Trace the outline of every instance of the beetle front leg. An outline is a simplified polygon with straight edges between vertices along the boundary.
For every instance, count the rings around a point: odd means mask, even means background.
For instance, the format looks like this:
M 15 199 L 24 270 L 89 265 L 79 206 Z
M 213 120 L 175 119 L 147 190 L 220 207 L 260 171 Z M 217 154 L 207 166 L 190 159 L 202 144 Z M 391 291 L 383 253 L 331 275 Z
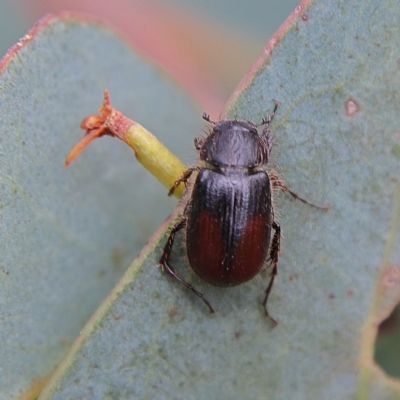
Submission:
M 279 174 L 274 171 L 269 171 L 268 174 L 270 178 L 273 188 L 277 188 L 281 190 L 285 193 L 289 193 L 293 198 L 313 207 L 324 210 L 328 210 L 329 209 L 329 205 L 320 206 L 312 203 L 301 197 L 296 193 L 292 191 L 288 188 L 283 180 L 279 175 Z
M 188 283 L 178 276 L 168 262 L 169 257 L 171 252 L 175 237 L 176 233 L 180 230 L 186 227 L 186 219 L 182 219 L 174 225 L 169 235 L 167 242 L 164 247 L 162 255 L 160 259 L 159 264 L 168 274 L 177 280 L 183 285 L 194 293 L 200 298 L 202 299 L 209 309 L 210 313 L 214 313 L 215 312 L 208 300 L 204 296 L 204 295 L 196 290 L 192 285 Z
M 280 225 L 274 220 L 272 226 L 275 232 L 272 240 L 270 252 L 268 261 L 269 261 L 272 268 L 270 281 L 267 288 L 265 292 L 265 297 L 263 303 L 264 308 L 265 312 L 265 316 L 271 320 L 276 326 L 278 321 L 271 317 L 267 309 L 267 301 L 273 286 L 274 280 L 277 274 L 277 269 L 280 249 L 281 231 Z
M 188 180 L 193 172 L 194 171 L 200 169 L 197 167 L 191 167 L 184 171 L 180 177 L 176 180 L 171 188 L 168 193 L 168 196 L 172 196 L 176 188 L 179 184 L 183 182 L 185 185 L 185 187 Z

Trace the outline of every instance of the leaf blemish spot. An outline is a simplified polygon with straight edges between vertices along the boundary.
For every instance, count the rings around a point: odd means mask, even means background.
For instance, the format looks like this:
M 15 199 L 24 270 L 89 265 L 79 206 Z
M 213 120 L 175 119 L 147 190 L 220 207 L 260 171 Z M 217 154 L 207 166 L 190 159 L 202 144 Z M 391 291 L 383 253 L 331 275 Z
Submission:
M 347 116 L 352 116 L 358 112 L 359 110 L 360 109 L 358 103 L 353 99 L 351 98 L 347 100 L 345 104 L 345 111 Z

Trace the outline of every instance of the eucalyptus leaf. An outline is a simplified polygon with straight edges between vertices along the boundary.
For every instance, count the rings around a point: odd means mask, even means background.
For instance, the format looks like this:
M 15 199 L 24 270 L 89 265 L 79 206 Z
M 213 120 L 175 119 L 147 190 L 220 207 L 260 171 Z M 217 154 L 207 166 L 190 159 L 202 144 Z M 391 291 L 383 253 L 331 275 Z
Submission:
M 109 88 L 113 104 L 151 129 L 177 154 L 188 154 L 191 147 L 190 140 L 183 139 L 201 128 L 201 114 L 189 99 L 167 79 L 164 74 L 135 55 L 121 39 L 101 24 L 71 15 L 61 15 L 56 18 L 50 16 L 41 21 L 3 60 L 0 77 L 0 291 L 1 318 L 0 329 L 0 399 L 16 398 L 29 391 L 34 394 L 66 354 L 72 342 L 94 311 L 120 278 L 152 233 L 170 211 L 176 202 L 168 198 L 166 190 L 136 162 L 131 150 L 118 140 L 106 139 L 97 141 L 68 169 L 63 168 L 64 159 L 72 146 L 84 133 L 78 128 L 82 118 L 94 113 L 102 103 L 103 89 Z
M 200 300 L 156 267 L 169 227 L 183 209 L 182 202 L 161 226 L 82 331 L 43 393 L 41 399 L 91 398 L 240 399 L 397 399 L 400 395 L 399 383 L 386 377 L 374 363 L 373 348 L 378 324 L 389 314 L 399 300 L 400 212 L 400 138 L 399 93 L 400 9 L 393 1 L 316 0 L 302 3 L 267 46 L 264 53 L 233 96 L 226 113 L 230 117 L 246 118 L 258 123 L 272 109 L 274 99 L 282 102 L 272 125 L 274 144 L 271 166 L 284 176 L 287 186 L 312 202 L 330 204 L 329 213 L 314 209 L 280 193 L 275 198 L 275 211 L 284 233 L 278 277 L 270 298 L 269 311 L 280 323 L 274 328 L 262 315 L 261 301 L 269 278 L 267 272 L 241 286 L 229 289 L 215 288 L 202 282 L 190 271 L 185 254 L 183 234 L 178 237 L 172 262 L 179 273 L 205 294 L 218 312 L 211 316 Z M 95 177 L 97 168 L 106 168 L 104 158 L 91 170 Z M 190 133 L 197 136 L 200 132 L 193 128 Z

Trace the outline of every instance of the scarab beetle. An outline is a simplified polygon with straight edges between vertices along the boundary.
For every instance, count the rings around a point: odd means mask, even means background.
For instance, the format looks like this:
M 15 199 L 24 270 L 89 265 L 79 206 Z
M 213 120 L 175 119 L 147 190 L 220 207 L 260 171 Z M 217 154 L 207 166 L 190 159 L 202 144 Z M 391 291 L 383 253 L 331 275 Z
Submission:
M 192 174 L 191 184 L 186 186 L 188 200 L 183 215 L 173 227 L 170 233 L 159 263 L 163 269 L 202 299 L 213 314 L 214 310 L 209 301 L 191 285 L 179 277 L 169 262 L 170 255 L 176 233 L 182 229 L 186 229 L 186 250 L 189 263 L 194 272 L 205 281 L 214 286 L 227 287 L 241 284 L 253 278 L 267 263 L 271 269 L 271 277 L 265 292 L 263 304 L 266 316 L 276 323 L 267 311 L 267 302 L 276 276 L 280 249 L 281 229 L 275 219 L 272 201 L 274 188 L 279 188 L 307 204 L 313 205 L 289 190 L 276 172 L 262 169 L 268 163 L 272 145 L 269 127 L 279 104 L 275 102 L 274 110 L 258 125 L 246 120 L 224 120 L 212 122 L 207 114 L 203 114 L 203 118 L 212 125 L 211 132 L 204 138 L 195 138 L 195 146 L 200 155 L 199 165 L 188 169 L 175 183 L 170 194 L 179 183 L 188 181 Z M 257 128 L 264 126 L 261 136 Z M 271 240 L 272 229 L 274 233 Z

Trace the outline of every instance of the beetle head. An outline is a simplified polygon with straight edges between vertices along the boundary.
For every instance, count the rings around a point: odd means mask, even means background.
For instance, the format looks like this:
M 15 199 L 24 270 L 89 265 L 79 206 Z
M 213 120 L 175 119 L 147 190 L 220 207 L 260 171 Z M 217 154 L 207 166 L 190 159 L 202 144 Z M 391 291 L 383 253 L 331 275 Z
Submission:
M 200 150 L 200 159 L 212 165 L 220 167 L 254 168 L 262 165 L 268 162 L 269 146 L 266 140 L 258 134 L 257 126 L 251 122 L 246 120 L 222 120 L 214 123 L 212 131 L 206 138 L 196 138 L 195 143 L 196 149 Z

